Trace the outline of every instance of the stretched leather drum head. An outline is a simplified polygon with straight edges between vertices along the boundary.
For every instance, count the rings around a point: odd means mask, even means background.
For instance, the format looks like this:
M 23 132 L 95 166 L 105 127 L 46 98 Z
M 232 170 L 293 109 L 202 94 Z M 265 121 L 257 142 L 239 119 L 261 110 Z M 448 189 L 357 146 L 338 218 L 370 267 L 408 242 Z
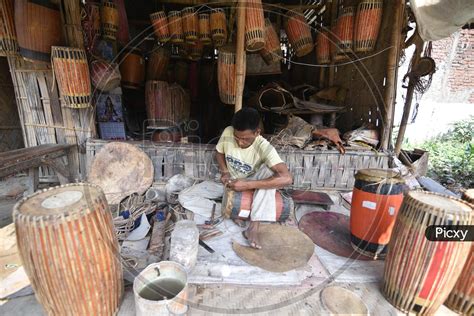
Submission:
M 262 249 L 255 249 L 248 246 L 244 246 L 234 242 L 232 247 L 239 257 L 251 265 L 257 266 L 265 270 L 272 272 L 286 272 L 306 265 L 313 254 L 314 250 L 314 244 L 308 237 L 297 229 L 277 224 L 261 224 L 259 228 L 259 238 Z
M 151 160 L 144 152 L 134 145 L 120 142 L 113 142 L 107 144 L 97 153 L 89 171 L 88 182 L 95 184 L 102 188 L 109 204 L 117 204 L 124 198 L 133 193 L 143 194 L 151 186 L 154 176 L 154 168 Z
M 321 300 L 325 309 L 327 309 L 331 315 L 369 315 L 368 309 L 364 302 L 356 295 L 351 291 L 339 286 L 329 286 L 321 291 Z

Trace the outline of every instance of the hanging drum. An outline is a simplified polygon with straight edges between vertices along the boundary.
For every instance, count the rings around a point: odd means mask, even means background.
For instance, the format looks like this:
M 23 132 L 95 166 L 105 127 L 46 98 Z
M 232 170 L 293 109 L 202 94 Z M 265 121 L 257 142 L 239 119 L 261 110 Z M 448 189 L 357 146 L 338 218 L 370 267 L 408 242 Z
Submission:
M 76 108 L 83 108 L 90 107 L 91 89 L 91 84 L 88 64 L 85 50 L 77 48 L 62 47 L 52 46 L 52 63 L 55 77 L 58 83 L 59 91 L 67 107 Z
M 313 43 L 310 26 L 308 24 L 304 16 L 298 13 L 292 12 L 288 12 L 288 18 L 285 24 L 285 28 L 290 44 L 295 52 L 297 57 L 301 57 L 306 55 L 310 53 L 313 49 Z
M 2 56 L 15 55 L 18 53 L 18 45 L 15 28 L 14 17 L 14 0 L 0 0 L 0 53 Z
M 316 53 L 317 63 L 322 65 L 331 63 L 330 62 L 330 46 L 329 33 L 330 32 L 321 30 L 317 33 L 316 38 Z
M 145 78 L 145 61 L 142 54 L 140 50 L 136 48 L 126 49 L 121 60 L 119 69 L 120 69 L 122 87 L 132 89 L 139 89 L 143 86 Z
M 159 42 L 165 43 L 169 41 L 170 37 L 168 25 L 168 19 L 164 11 L 161 11 L 150 14 L 150 17 L 152 24 L 155 36 L 156 36 Z
M 265 44 L 262 50 L 258 51 L 264 60 L 266 64 L 270 65 L 278 62 L 282 59 L 282 55 L 280 43 L 280 39 L 272 24 L 269 19 L 265 19 L 265 30 L 264 34 L 265 40 Z
M 227 30 L 225 10 L 221 9 L 216 9 L 211 12 L 210 17 L 210 23 L 212 40 L 215 47 L 221 47 L 226 43 L 227 39 Z
M 212 42 L 210 26 L 210 18 L 209 14 L 199 14 L 198 18 L 199 22 L 199 38 L 203 45 L 210 45 Z
M 185 41 L 189 43 L 194 43 L 198 38 L 198 31 L 199 27 L 198 22 L 198 17 L 193 8 L 191 7 L 186 7 L 181 11 L 183 31 L 184 35 Z
M 351 245 L 357 252 L 376 259 L 385 257 L 388 245 L 397 214 L 403 200 L 404 181 L 397 172 L 391 170 L 379 169 L 361 169 L 355 175 L 355 181 L 351 206 L 350 222 L 351 240 Z
M 343 54 L 351 51 L 352 49 L 353 36 L 354 14 L 354 8 L 351 6 L 347 7 L 344 7 L 337 21 L 338 37 L 336 40 L 337 50 L 337 54 Z
M 96 60 L 91 63 L 91 71 L 90 69 L 91 77 L 91 81 L 94 87 L 102 91 L 107 92 L 112 90 L 120 86 L 121 77 L 117 64 L 110 64 L 104 61 Z
M 60 11 L 57 2 L 51 1 L 37 1 L 15 0 L 15 27 L 20 53 L 25 59 L 32 61 L 45 62 L 49 63 L 51 60 L 51 47 L 61 45 L 61 31 L 62 29 Z
M 193 43 L 188 43 L 187 46 L 187 50 L 188 58 L 193 61 L 197 61 L 201 59 L 203 52 L 203 43 L 200 41 L 198 40 Z
M 181 13 L 178 11 L 170 11 L 168 14 L 168 25 L 171 41 L 171 43 L 175 43 L 175 44 L 184 42 L 183 28 L 182 23 Z
M 447 298 L 453 288 L 471 250 L 471 244 L 467 242 L 439 241 L 431 241 L 435 234 L 435 229 L 426 229 L 434 225 L 449 225 L 455 227 L 461 225 L 472 225 L 474 221 L 472 206 L 461 200 L 439 194 L 419 191 L 411 191 L 405 197 L 396 220 L 385 263 L 383 293 L 387 300 L 397 308 L 407 313 L 415 313 L 419 315 L 429 315 L 434 314 Z
M 122 268 L 120 260 L 119 246 L 115 233 L 111 213 L 102 190 L 96 185 L 79 183 L 60 186 L 37 192 L 17 203 L 14 208 L 13 213 L 19 253 L 24 267 L 33 288 L 36 297 L 48 315 L 113 315 L 118 312 L 123 294 Z
M 103 0 L 101 3 L 101 7 L 100 12 L 103 38 L 108 40 L 115 41 L 117 34 L 119 22 L 119 13 L 117 7 L 113 1 L 107 0 Z
M 248 190 L 239 192 L 227 189 L 226 189 L 223 196 L 222 205 L 222 214 L 227 218 L 246 220 L 250 219 L 254 194 L 254 190 Z M 294 208 L 294 203 L 291 197 L 281 193 L 280 191 L 276 190 L 275 194 L 276 216 L 277 221 L 283 222 L 288 219 Z
M 358 6 L 355 23 L 354 36 L 354 52 L 368 52 L 373 51 L 377 40 L 382 19 L 383 0 L 362 0 Z
M 174 126 L 175 124 L 171 102 L 169 87 L 168 83 L 164 81 L 155 81 L 147 81 L 145 87 L 145 100 L 147 115 L 149 122 L 148 126 L 161 127 L 167 127 Z
M 246 12 L 245 16 L 246 20 L 245 27 L 245 39 L 246 51 L 253 52 L 261 50 L 265 44 L 264 32 L 265 26 L 262 4 L 260 0 L 248 0 L 246 3 Z
M 219 50 L 218 61 L 218 81 L 219 95 L 222 102 L 230 105 L 235 104 L 237 87 L 235 78 L 236 76 L 236 59 L 235 46 L 228 45 L 223 47 Z
M 167 73 L 167 69 L 170 59 L 170 55 L 171 55 L 169 50 L 162 47 L 159 47 L 152 52 L 149 57 L 147 64 L 146 76 L 147 80 L 162 80 L 166 77 Z

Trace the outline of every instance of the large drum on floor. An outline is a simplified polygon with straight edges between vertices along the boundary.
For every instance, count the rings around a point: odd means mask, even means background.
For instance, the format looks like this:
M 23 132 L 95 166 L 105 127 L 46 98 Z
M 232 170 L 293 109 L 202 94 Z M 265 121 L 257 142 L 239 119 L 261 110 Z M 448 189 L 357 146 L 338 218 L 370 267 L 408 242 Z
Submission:
M 245 42 L 246 50 L 250 52 L 258 51 L 264 47 L 265 43 L 265 39 L 264 34 L 265 24 L 262 5 L 261 0 L 248 0 L 246 6 L 246 12 L 245 19 L 246 17 L 245 30 Z
M 145 101 L 147 113 L 148 120 L 148 125 L 156 127 L 167 127 L 175 125 L 173 114 L 173 110 L 171 104 L 171 99 L 168 82 L 162 81 L 158 81 L 152 80 L 146 82 L 145 89 Z
M 303 15 L 298 13 L 292 12 L 288 12 L 288 19 L 285 24 L 285 29 L 290 43 L 297 57 L 301 57 L 306 55 L 310 53 L 313 49 L 313 42 L 311 33 L 311 29 Z
M 192 7 L 185 7 L 181 12 L 183 30 L 185 41 L 189 43 L 194 43 L 198 38 L 199 27 L 197 14 L 194 12 L 194 8 Z
M 219 52 L 218 61 L 218 81 L 219 95 L 222 102 L 230 105 L 235 104 L 237 87 L 235 78 L 236 70 L 236 59 L 235 46 L 228 45 L 221 48 Z
M 144 85 L 145 77 L 145 61 L 142 54 L 141 50 L 136 48 L 127 49 L 122 56 L 119 69 L 121 74 L 121 81 L 122 87 L 130 89 L 140 89 Z
M 74 108 L 85 108 L 91 106 L 90 100 L 91 96 L 91 84 L 88 64 L 85 49 L 52 46 L 52 61 L 55 78 L 56 78 L 61 96 L 64 101 L 66 106 Z
M 330 32 L 321 30 L 317 33 L 316 38 L 316 55 L 317 63 L 322 65 L 329 64 L 331 61 L 330 50 L 330 46 L 329 33 Z
M 168 19 L 165 12 L 164 11 L 161 11 L 150 14 L 150 20 L 151 20 L 155 36 L 156 36 L 159 42 L 165 43 L 169 41 L 170 37 L 168 25 Z
M 182 21 L 181 14 L 179 11 L 170 11 L 168 14 L 168 26 L 170 35 L 170 39 L 171 43 L 177 44 L 182 43 L 184 42 L 184 38 Z
M 163 47 L 159 47 L 152 51 L 149 56 L 146 68 L 146 76 L 147 80 L 164 80 L 167 75 L 167 69 L 170 59 L 171 54 L 169 50 Z
M 412 191 L 407 194 L 401 207 L 393 230 L 385 265 L 384 275 L 383 294 L 390 303 L 404 312 L 412 312 L 422 315 L 434 314 L 447 298 L 454 286 L 459 276 L 471 249 L 471 243 L 467 242 L 439 241 L 431 241 L 425 236 L 430 235 L 426 228 L 433 225 L 472 225 L 474 221 L 472 207 L 462 200 L 438 194 L 419 191 Z
M 62 29 L 59 5 L 54 1 L 39 1 L 15 0 L 15 25 L 20 53 L 26 60 L 35 61 L 50 63 L 51 59 L 51 47 L 61 45 L 61 35 Z
M 359 3 L 355 20 L 354 35 L 354 52 L 369 52 L 373 50 L 377 40 L 382 19 L 383 0 L 364 0 Z
M 357 172 L 355 176 L 355 181 L 352 198 L 350 220 L 351 240 L 351 244 L 356 251 L 370 257 L 375 259 L 385 256 L 396 217 L 403 200 L 404 182 L 398 173 L 394 171 L 386 169 L 362 169 Z
M 211 36 L 215 47 L 221 47 L 226 43 L 227 39 L 227 28 L 225 11 L 219 8 L 213 10 L 210 14 L 210 18 Z
M 103 0 L 101 3 L 100 13 L 101 17 L 101 21 L 103 38 L 108 40 L 115 41 L 117 35 L 119 23 L 119 13 L 116 5 L 113 1 L 107 0 Z
M 474 315 L 474 244 L 471 248 L 468 258 L 460 275 L 454 287 L 445 303 L 446 306 L 458 313 L 465 315 Z M 462 199 L 474 205 L 474 189 L 470 189 L 462 193 Z
M 238 192 L 232 190 L 226 189 L 222 201 L 222 214 L 227 218 L 246 220 L 250 219 L 253 200 L 255 190 L 250 190 Z M 294 208 L 294 204 L 292 198 L 288 195 L 277 190 L 276 191 L 275 195 L 276 203 L 276 219 L 281 222 L 286 221 L 289 217 Z
M 263 48 L 259 52 L 264 60 L 268 65 L 273 64 L 279 62 L 282 58 L 282 54 L 279 35 L 278 35 L 269 19 L 265 19 L 265 30 L 264 34 L 265 40 L 265 44 Z
M 1 0 L 0 3 L 0 55 L 14 55 L 18 53 L 18 44 L 16 34 L 14 19 L 14 0 Z
M 37 192 L 16 204 L 13 213 L 19 253 L 36 296 L 48 315 L 112 315 L 118 312 L 123 292 L 122 268 L 120 260 L 119 246 L 114 230 L 111 213 L 102 190 L 98 186 L 78 183 L 61 186 Z

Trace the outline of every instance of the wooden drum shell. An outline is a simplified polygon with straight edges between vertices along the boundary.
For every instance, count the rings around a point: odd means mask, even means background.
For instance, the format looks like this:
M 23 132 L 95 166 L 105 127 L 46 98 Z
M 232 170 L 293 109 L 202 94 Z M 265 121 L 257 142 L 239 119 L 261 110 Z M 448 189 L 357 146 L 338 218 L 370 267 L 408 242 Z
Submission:
M 104 195 L 99 187 L 89 184 L 70 184 L 37 192 L 16 204 L 13 213 L 19 253 L 26 272 L 30 280 L 36 296 L 48 315 L 112 315 L 118 312 L 123 292 L 122 270 L 118 242 L 115 234 L 111 213 Z M 62 207 L 50 208 L 52 213 L 44 212 L 46 208 L 38 206 L 68 191 L 82 192 L 81 200 Z
M 146 82 L 145 87 L 145 100 L 147 115 L 149 122 L 149 126 L 162 127 L 167 127 L 175 125 L 173 113 L 173 109 L 171 107 L 171 99 L 169 87 L 168 83 L 164 81 L 158 81 L 152 80 Z
M 473 221 L 472 207 L 464 201 L 434 193 L 415 191 L 411 191 L 405 197 L 394 226 L 385 265 L 384 275 L 383 294 L 392 305 L 405 312 L 415 312 L 420 315 L 427 315 L 434 314 L 447 298 L 453 288 L 471 249 L 471 244 L 467 242 L 429 241 L 425 236 L 425 229 L 431 225 L 471 225 Z
M 260 54 L 264 60 L 268 65 L 279 62 L 282 58 L 282 56 L 279 36 L 276 31 L 269 19 L 265 19 L 265 30 L 264 34 L 265 40 L 265 44 L 262 50 L 260 50 Z
M 245 41 L 246 51 L 253 52 L 261 50 L 265 45 L 265 38 L 264 34 L 265 28 L 265 22 L 263 13 L 263 9 L 262 5 L 261 0 L 246 0 L 245 29 Z
M 219 51 L 218 62 L 218 81 L 219 95 L 222 102 L 230 105 L 235 104 L 236 96 L 236 90 L 237 88 L 235 79 L 236 67 L 236 59 L 235 46 L 225 46 Z
M 306 55 L 310 53 L 313 49 L 314 44 L 312 39 L 311 30 L 304 16 L 300 14 L 294 13 L 288 13 L 289 17 L 285 24 L 285 28 L 289 41 L 291 45 L 294 50 L 297 57 L 301 57 Z
M 91 85 L 89 69 L 85 49 L 52 46 L 52 59 L 54 74 L 57 81 L 60 93 L 64 101 L 66 106 L 74 108 L 83 108 L 90 107 L 91 91 Z
M 316 55 L 317 63 L 323 65 L 331 63 L 330 46 L 329 32 L 327 31 L 322 31 L 322 30 L 317 33 L 316 38 Z
M 191 7 L 185 7 L 181 12 L 182 25 L 184 37 L 186 42 L 190 43 L 194 43 L 198 38 L 199 25 L 198 21 L 198 17 L 193 8 Z
M 104 0 L 101 2 L 100 15 L 103 38 L 108 40 L 115 41 L 117 36 L 118 29 L 119 23 L 119 13 L 116 4 L 112 1 L 108 0 Z
M 122 58 L 122 60 L 119 67 L 121 76 L 121 82 L 123 87 L 131 89 L 140 89 L 144 85 L 145 75 L 145 61 L 141 52 L 139 49 L 131 49 L 126 51 Z
M 121 77 L 117 64 L 110 64 L 104 61 L 96 60 L 91 63 L 91 71 L 90 69 L 91 77 L 91 81 L 94 87 L 102 91 L 107 92 L 112 90 L 116 88 L 120 85 Z
M 338 53 L 346 53 L 352 51 L 353 44 L 354 22 L 354 7 L 351 6 L 343 8 L 340 16 L 338 17 L 336 29 L 337 29 L 337 36 L 336 40 L 337 50 Z
M 14 16 L 14 0 L 1 0 L 0 3 L 0 54 L 5 56 L 18 54 L 18 44 L 15 27 Z
M 355 52 L 368 52 L 373 51 L 377 40 L 382 19 L 383 7 L 383 0 L 362 0 L 358 6 L 355 22 L 354 33 L 354 39 L 353 44 Z
M 210 24 L 210 18 L 209 14 L 205 13 L 203 14 L 199 14 L 198 18 L 199 26 L 199 39 L 203 44 L 204 45 L 210 45 L 212 42 Z
M 150 14 L 150 20 L 151 20 L 154 32 L 155 35 L 160 42 L 165 43 L 169 41 L 170 39 L 170 35 L 168 25 L 168 19 L 165 12 L 164 11 L 161 11 Z
M 182 43 L 184 42 L 184 38 L 182 20 L 181 13 L 178 11 L 170 11 L 168 14 L 168 26 L 170 35 L 170 39 L 171 43 L 176 43 L 174 44 Z
M 214 9 L 210 14 L 210 19 L 211 37 L 215 47 L 220 47 L 226 44 L 227 38 L 227 30 L 225 10 L 221 9 Z

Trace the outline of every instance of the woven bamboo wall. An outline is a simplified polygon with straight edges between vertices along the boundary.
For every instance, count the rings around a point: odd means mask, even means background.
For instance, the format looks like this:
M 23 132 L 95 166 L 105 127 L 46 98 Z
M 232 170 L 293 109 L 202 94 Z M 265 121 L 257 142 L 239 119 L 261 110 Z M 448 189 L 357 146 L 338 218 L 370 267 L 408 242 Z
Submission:
M 326 151 L 312 151 L 289 148 L 277 148 L 281 157 L 287 164 L 294 178 L 294 188 L 319 189 L 352 190 L 354 182 L 354 175 L 356 170 L 364 168 L 387 168 L 389 159 L 386 154 L 373 152 L 359 151 L 349 151 L 343 156 L 337 151 L 330 150 Z M 176 174 L 183 174 L 199 180 L 214 179 L 218 171 L 217 164 L 214 157 L 215 149 L 214 145 L 201 144 L 155 143 L 148 141 L 141 142 L 130 142 L 140 148 L 147 153 L 153 162 L 155 171 L 154 182 L 163 182 Z M 108 141 L 92 139 L 87 142 L 87 166 L 90 166 L 95 155 Z

